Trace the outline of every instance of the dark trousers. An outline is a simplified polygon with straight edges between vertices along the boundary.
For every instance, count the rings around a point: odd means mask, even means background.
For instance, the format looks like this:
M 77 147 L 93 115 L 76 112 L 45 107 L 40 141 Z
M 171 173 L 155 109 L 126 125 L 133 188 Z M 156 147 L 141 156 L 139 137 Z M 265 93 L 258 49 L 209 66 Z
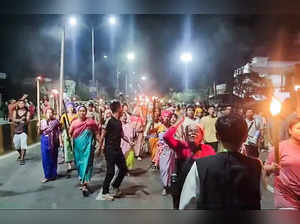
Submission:
M 245 145 L 246 151 L 247 156 L 249 156 L 253 157 L 258 158 L 259 156 L 258 146 L 249 145 Z
M 127 172 L 127 168 L 124 155 L 123 154 L 121 150 L 121 149 L 116 150 L 114 149 L 105 149 L 105 156 L 107 167 L 106 176 L 103 185 L 103 194 L 105 194 L 109 193 L 109 186 L 115 174 L 115 166 L 116 164 L 119 170 L 118 174 L 113 184 L 111 185 L 115 188 L 119 188 Z
M 212 146 L 212 147 L 216 153 L 218 150 L 218 142 L 205 142 L 205 144 Z

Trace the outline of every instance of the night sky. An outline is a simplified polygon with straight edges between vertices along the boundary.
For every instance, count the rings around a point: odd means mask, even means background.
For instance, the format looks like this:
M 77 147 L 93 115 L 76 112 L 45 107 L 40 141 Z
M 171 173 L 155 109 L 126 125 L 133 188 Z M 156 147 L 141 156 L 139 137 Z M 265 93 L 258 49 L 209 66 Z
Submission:
M 65 77 L 87 83 L 91 78 L 91 25 L 95 26 L 95 42 L 96 78 L 111 94 L 113 90 L 113 76 L 118 68 L 120 72 L 134 71 L 138 74 L 146 74 L 150 77 L 144 90 L 149 93 L 153 91 L 165 93 L 170 89 L 181 90 L 183 86 L 182 81 L 184 66 L 179 59 L 181 51 L 191 51 L 193 55 L 193 61 L 189 65 L 190 87 L 195 89 L 208 86 L 213 83 L 232 82 L 233 70 L 249 62 L 253 56 L 266 56 L 276 60 L 300 60 L 300 23 L 300 16 L 280 15 L 234 15 L 230 16 L 210 15 L 122 15 L 118 16 L 118 26 L 110 27 L 107 23 L 107 16 L 99 15 L 76 15 L 79 20 L 79 25 L 74 28 L 66 27 L 65 58 Z M 0 15 L 0 25 L 1 29 L 0 42 L 0 72 L 6 72 L 9 80 L 1 80 L 2 90 L 5 98 L 18 97 L 24 92 L 34 95 L 34 89 L 22 82 L 28 78 L 32 78 L 41 73 L 53 79 L 59 78 L 60 37 L 64 16 L 53 15 Z M 136 55 L 136 61 L 129 68 L 126 56 L 127 51 L 134 51 Z M 104 55 L 109 56 L 105 61 Z

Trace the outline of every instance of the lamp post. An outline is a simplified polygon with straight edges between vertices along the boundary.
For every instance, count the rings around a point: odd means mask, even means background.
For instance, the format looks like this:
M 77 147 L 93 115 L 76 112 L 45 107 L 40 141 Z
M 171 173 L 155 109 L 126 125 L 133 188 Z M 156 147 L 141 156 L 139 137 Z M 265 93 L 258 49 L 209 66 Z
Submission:
M 64 53 L 65 35 L 65 31 L 66 23 L 64 20 L 62 34 L 61 39 L 60 64 L 60 76 L 59 81 L 60 79 L 59 98 L 59 113 L 62 114 L 63 105 L 63 101 L 64 83 Z M 74 17 L 69 17 L 68 20 L 68 24 L 72 26 L 76 26 L 77 24 L 77 19 Z
M 188 52 L 185 52 L 181 54 L 180 59 L 184 64 L 184 73 L 185 71 L 184 78 L 184 89 L 187 90 L 189 86 L 188 79 L 188 65 L 192 60 L 192 54 Z

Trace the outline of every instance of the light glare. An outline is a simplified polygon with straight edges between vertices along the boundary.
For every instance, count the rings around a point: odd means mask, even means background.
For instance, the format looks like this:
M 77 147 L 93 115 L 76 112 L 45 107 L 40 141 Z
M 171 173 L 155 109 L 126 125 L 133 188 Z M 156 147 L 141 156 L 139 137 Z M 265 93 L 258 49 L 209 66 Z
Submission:
M 183 63 L 188 63 L 192 61 L 192 57 L 191 53 L 186 52 L 186 53 L 181 54 L 181 58 L 180 56 L 181 61 L 185 62 Z
M 70 17 L 69 20 L 70 25 L 74 26 L 77 25 L 77 19 L 74 17 Z
M 127 54 L 127 58 L 130 62 L 131 61 L 135 60 L 135 54 L 131 52 Z
M 109 18 L 109 22 L 111 25 L 115 25 L 116 23 L 116 17 L 112 16 L 110 17 Z
M 272 100 L 270 107 L 270 111 L 273 116 L 278 115 L 280 113 L 281 109 L 281 104 L 277 99 L 273 97 Z

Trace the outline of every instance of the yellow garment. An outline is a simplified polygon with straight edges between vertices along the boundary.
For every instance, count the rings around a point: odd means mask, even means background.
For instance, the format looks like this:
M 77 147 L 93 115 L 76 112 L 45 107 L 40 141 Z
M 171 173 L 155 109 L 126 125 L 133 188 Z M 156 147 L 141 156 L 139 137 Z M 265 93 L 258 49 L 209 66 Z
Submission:
M 71 125 L 71 122 L 75 119 L 77 119 L 78 115 L 76 114 L 72 114 L 71 117 L 68 113 L 68 118 Z M 65 118 L 67 122 L 67 117 L 65 113 L 61 116 L 60 122 L 63 127 L 64 127 L 64 118 Z
M 156 154 L 157 150 L 157 148 L 158 138 L 150 138 L 149 140 L 149 144 L 151 156 L 151 160 L 152 162 Z
M 160 124 L 158 127 L 157 133 L 160 133 L 166 131 L 167 128 L 164 126 L 166 125 Z
M 202 124 L 204 131 L 204 141 L 209 143 L 216 142 L 217 142 L 216 134 L 216 130 L 215 126 L 217 119 L 210 116 L 206 116 L 202 118 L 200 122 Z

